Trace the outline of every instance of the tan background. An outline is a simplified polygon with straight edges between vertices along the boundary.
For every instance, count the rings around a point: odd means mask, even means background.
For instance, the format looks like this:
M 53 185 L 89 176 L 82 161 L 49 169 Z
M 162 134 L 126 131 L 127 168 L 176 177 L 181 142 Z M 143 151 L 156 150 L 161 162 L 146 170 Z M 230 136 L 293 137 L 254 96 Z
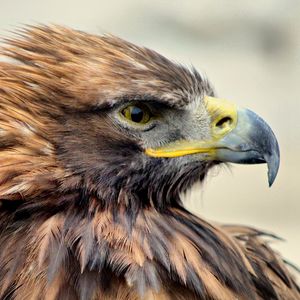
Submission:
M 267 188 L 266 166 L 234 166 L 230 168 L 220 168 L 212 172 L 203 187 L 196 187 L 188 196 L 187 205 L 199 214 L 213 220 L 232 223 L 244 223 L 275 232 L 288 241 L 284 243 L 276 243 L 276 247 L 289 259 L 300 265 L 300 183 L 299 179 L 300 121 L 300 0 L 246 0 L 242 1 L 230 0 L 223 1 L 201 0 L 177 1 L 173 0 L 149 1 L 136 0 L 126 1 L 100 1 L 92 0 L 78 1 L 57 0 L 53 1 L 15 0 L 0 0 L 0 33 L 5 34 L 23 24 L 52 22 L 69 26 L 95 33 L 111 32 L 138 44 L 148 46 L 177 61 L 187 64 L 193 63 L 197 68 L 206 72 L 215 86 L 220 96 L 234 100 L 240 105 L 249 107 L 265 118 L 274 130 L 280 143 L 282 160 L 279 174 L 272 189 Z

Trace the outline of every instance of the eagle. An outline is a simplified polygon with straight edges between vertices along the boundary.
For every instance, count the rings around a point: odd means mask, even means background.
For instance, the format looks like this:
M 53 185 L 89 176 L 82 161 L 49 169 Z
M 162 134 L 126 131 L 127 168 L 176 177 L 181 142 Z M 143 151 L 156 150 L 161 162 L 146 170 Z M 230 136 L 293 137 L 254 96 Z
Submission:
M 273 132 L 264 120 L 253 112 L 224 99 L 218 99 L 209 80 L 194 68 L 180 65 L 153 51 L 110 35 L 97 36 L 57 25 L 33 25 L 19 30 L 13 37 L 7 38 L 1 47 L 0 84 L 0 298 L 20 300 L 42 299 L 81 300 L 196 299 L 209 300 L 300 299 L 300 290 L 289 264 L 269 244 L 269 240 L 277 237 L 258 229 L 239 225 L 221 225 L 206 221 L 185 209 L 180 196 L 197 182 L 201 182 L 212 167 L 228 163 L 256 164 L 267 163 L 269 184 L 273 183 L 279 167 L 279 147 Z

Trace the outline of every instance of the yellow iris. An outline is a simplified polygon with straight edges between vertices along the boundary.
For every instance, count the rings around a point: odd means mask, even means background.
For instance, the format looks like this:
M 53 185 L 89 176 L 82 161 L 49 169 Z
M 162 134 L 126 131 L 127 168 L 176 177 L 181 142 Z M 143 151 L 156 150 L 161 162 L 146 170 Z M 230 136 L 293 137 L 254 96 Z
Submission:
M 122 115 L 128 120 L 135 123 L 140 124 L 145 124 L 149 122 L 151 118 L 151 113 L 149 109 L 146 105 L 138 104 L 133 105 L 133 104 L 124 108 L 121 112 Z

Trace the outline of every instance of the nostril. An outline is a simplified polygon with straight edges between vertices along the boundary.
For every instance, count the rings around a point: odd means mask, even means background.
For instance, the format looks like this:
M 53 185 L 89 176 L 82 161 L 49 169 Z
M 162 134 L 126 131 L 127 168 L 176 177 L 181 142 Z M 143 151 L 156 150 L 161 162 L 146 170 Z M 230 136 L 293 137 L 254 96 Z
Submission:
M 226 126 L 228 126 L 232 124 L 233 121 L 234 120 L 230 117 L 227 116 L 222 118 L 216 123 L 216 127 L 218 127 L 222 128 Z

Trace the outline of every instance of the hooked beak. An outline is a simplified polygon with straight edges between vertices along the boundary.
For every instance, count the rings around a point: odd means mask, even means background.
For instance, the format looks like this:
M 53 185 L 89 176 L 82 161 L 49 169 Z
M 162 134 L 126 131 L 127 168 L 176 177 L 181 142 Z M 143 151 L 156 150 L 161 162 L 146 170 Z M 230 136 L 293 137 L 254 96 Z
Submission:
M 244 164 L 252 164 L 267 163 L 268 167 L 268 177 L 269 187 L 273 184 L 278 171 L 280 160 L 279 146 L 274 133 L 265 121 L 252 111 L 247 109 L 240 109 L 235 105 L 225 100 L 206 96 L 204 100 L 206 105 L 206 108 L 211 119 L 211 136 L 210 140 L 194 141 L 183 140 L 170 143 L 162 147 L 145 149 L 146 154 L 153 157 L 162 157 L 169 158 L 200 153 L 203 153 L 204 160 L 212 160 Z

